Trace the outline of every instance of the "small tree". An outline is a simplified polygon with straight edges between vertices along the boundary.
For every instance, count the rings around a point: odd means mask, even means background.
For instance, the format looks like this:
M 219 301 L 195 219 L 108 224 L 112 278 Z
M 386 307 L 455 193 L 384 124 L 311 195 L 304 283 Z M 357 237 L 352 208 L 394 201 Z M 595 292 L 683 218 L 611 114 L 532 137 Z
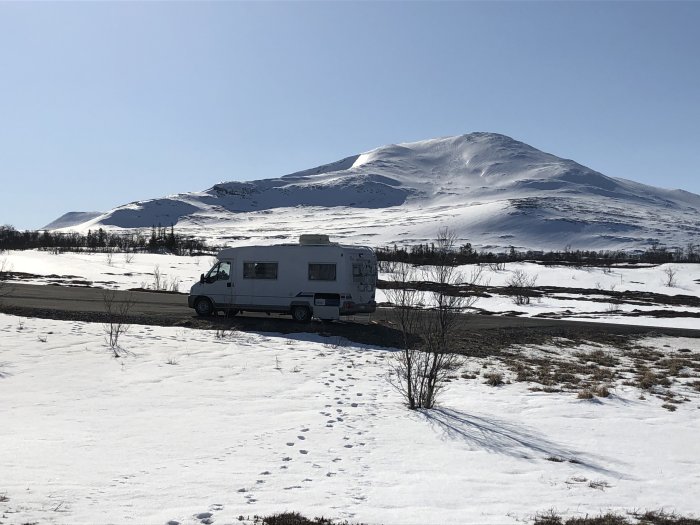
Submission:
M 390 382 L 401 394 L 406 400 L 410 409 L 416 409 L 417 374 L 415 372 L 420 356 L 420 351 L 416 346 L 415 335 L 420 311 L 417 306 L 421 293 L 414 287 L 415 277 L 415 268 L 407 262 L 395 262 L 389 277 L 390 287 L 385 290 L 386 297 L 394 306 L 399 328 L 402 334 L 402 350 L 391 362 Z
M 664 282 L 665 286 L 670 287 L 675 287 L 677 284 L 676 275 L 677 277 L 677 270 L 671 266 L 668 266 L 663 270 L 664 274 Z
M 476 297 L 467 294 L 459 285 L 464 283 L 455 263 L 456 235 L 445 227 L 439 231 L 432 250 L 436 263 L 428 268 L 426 275 L 434 289 L 426 294 L 430 299 L 429 305 L 422 309 L 417 307 L 418 301 L 424 297 L 411 286 L 415 274 L 405 265 L 395 273 L 395 283 L 399 285 L 388 294 L 395 304 L 400 327 L 403 334 L 404 347 L 394 360 L 390 374 L 391 382 L 404 397 L 410 409 L 432 408 L 445 384 L 447 375 L 462 364 L 463 358 L 455 353 L 454 333 L 458 323 L 464 320 L 463 311 L 474 304 Z M 482 268 L 478 267 L 467 284 L 471 286 L 478 284 Z
M 124 300 L 117 300 L 117 291 L 113 290 L 105 290 L 103 293 L 103 303 L 106 319 L 103 325 L 103 330 L 105 334 L 105 341 L 113 353 L 115 358 L 121 357 L 121 349 L 119 345 L 119 340 L 121 335 L 128 331 L 130 325 L 128 324 L 130 312 L 134 304 L 133 298 L 130 293 Z

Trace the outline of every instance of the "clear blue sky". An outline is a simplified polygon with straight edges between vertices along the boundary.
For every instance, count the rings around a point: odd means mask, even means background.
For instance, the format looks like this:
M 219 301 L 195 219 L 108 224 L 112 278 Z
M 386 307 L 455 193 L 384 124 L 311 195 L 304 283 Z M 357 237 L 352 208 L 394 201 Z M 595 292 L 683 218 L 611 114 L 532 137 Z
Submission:
M 104 211 L 127 202 L 179 192 L 203 190 L 220 181 L 273 177 L 325 163 L 383 145 L 478 131 L 500 132 L 559 156 L 570 158 L 609 175 L 700 194 L 700 2 L 521 2 L 346 2 L 230 2 L 0 3 L 0 224 L 37 229 L 67 211 Z

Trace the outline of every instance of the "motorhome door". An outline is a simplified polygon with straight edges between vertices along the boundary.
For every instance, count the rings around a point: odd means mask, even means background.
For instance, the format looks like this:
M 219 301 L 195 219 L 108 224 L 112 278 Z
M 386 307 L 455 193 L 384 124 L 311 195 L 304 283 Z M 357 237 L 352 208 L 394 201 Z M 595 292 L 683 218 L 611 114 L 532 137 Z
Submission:
M 216 307 L 230 305 L 233 301 L 233 290 L 234 290 L 232 273 L 233 261 L 219 261 L 204 277 L 202 294 L 210 298 Z

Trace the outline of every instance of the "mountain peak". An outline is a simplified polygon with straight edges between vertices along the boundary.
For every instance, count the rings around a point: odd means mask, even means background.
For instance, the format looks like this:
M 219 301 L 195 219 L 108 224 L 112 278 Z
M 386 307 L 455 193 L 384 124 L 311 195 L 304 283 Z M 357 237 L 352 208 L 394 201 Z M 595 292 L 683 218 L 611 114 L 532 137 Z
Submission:
M 76 225 L 70 221 L 55 223 L 81 229 L 98 227 L 147 228 L 157 224 L 174 224 L 182 231 L 225 241 L 242 237 L 268 242 L 272 239 L 292 239 L 305 231 L 368 244 L 424 242 L 433 238 L 439 226 L 449 226 L 474 246 L 493 249 L 515 245 L 530 249 L 560 249 L 569 244 L 578 248 L 644 249 L 652 241 L 673 246 L 684 245 L 700 235 L 700 196 L 684 192 L 662 190 L 623 179 L 614 179 L 568 159 L 562 159 L 500 133 L 478 132 L 384 146 L 312 168 L 271 179 L 219 183 L 204 191 L 132 203 Z

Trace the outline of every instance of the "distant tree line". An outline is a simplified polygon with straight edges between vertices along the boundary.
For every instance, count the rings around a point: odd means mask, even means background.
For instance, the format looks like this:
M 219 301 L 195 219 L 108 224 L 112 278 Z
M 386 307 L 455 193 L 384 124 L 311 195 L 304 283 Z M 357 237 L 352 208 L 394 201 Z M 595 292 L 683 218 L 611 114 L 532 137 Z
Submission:
M 474 264 L 498 264 L 510 262 L 537 261 L 546 264 L 566 264 L 574 266 L 609 266 L 625 263 L 638 263 L 661 264 L 671 262 L 683 262 L 696 263 L 700 262 L 700 246 L 690 243 L 684 248 L 675 248 L 671 250 L 653 242 L 647 250 L 628 251 L 614 250 L 574 250 L 567 248 L 561 251 L 520 251 L 512 247 L 505 252 L 476 251 L 469 242 L 453 250 L 447 257 L 451 265 Z M 376 251 L 379 261 L 402 262 L 418 265 L 429 265 L 445 261 L 445 256 L 434 243 L 429 243 L 402 247 L 396 245 L 378 248 Z
M 109 251 L 165 253 L 170 253 L 178 255 L 191 255 L 195 253 L 213 251 L 203 240 L 177 234 L 173 227 L 152 226 L 150 234 L 141 231 L 133 232 L 110 232 L 100 228 L 94 231 L 90 230 L 85 234 L 74 232 L 54 232 L 46 230 L 33 231 L 29 230 L 19 231 L 10 225 L 0 226 L 0 251 L 7 250 L 22 250 L 33 249 L 48 250 L 55 253 L 68 252 L 104 252 Z

